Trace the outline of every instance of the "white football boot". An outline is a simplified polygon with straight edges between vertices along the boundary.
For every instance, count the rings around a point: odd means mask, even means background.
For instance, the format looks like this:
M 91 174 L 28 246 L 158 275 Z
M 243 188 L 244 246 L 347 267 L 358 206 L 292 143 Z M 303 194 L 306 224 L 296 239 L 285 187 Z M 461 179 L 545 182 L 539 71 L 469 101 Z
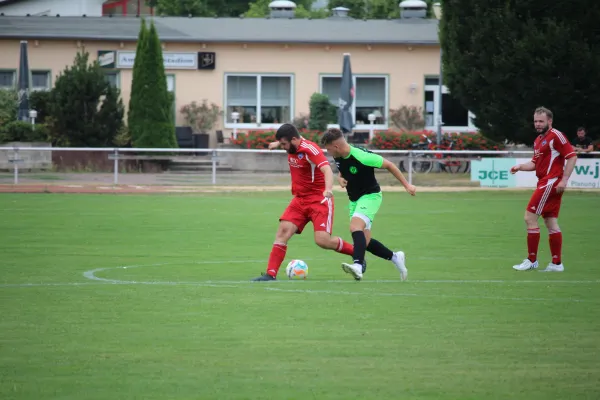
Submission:
M 562 272 L 564 271 L 564 267 L 562 263 L 560 264 L 549 263 L 547 267 L 543 270 L 539 272 Z
M 350 274 L 353 275 L 354 279 L 358 281 L 360 281 L 361 280 L 363 276 L 362 271 L 363 267 L 361 264 L 357 263 L 351 263 L 353 264 L 346 263 L 342 263 L 342 268 L 345 272 Z
M 521 263 L 521 264 L 512 266 L 514 267 L 512 268 L 519 271 L 525 271 L 534 269 L 538 268 L 538 261 L 532 262 L 527 258 Z
M 392 261 L 400 273 L 401 279 L 404 282 L 407 278 L 408 271 L 405 265 L 405 253 L 401 251 L 399 251 L 394 253 L 391 261 Z

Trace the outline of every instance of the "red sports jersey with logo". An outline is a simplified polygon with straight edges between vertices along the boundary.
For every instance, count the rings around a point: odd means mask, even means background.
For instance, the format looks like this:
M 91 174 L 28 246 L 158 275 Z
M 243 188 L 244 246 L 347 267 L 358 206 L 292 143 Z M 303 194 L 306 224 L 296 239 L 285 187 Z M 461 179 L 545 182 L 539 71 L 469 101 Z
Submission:
M 565 160 L 577 155 L 572 146 L 561 132 L 552 128 L 545 135 L 541 135 L 535 140 L 534 147 L 534 155 L 531 161 L 536 165 L 536 175 L 540 183 L 552 179 L 556 179 L 560 180 L 563 176 Z
M 314 195 L 322 196 L 325 186 L 325 181 L 324 176 L 320 169 L 323 165 L 328 165 L 329 163 L 321 148 L 316 144 L 310 141 L 303 139 L 298 146 L 296 154 L 288 154 L 288 161 L 291 174 L 292 186 L 292 194 L 299 197 Z
M 556 192 L 556 187 L 563 177 L 565 160 L 576 156 L 573 148 L 562 133 L 555 129 L 550 129 L 546 134 L 537 138 L 534 144 L 534 155 L 531 161 L 535 164 L 538 180 L 538 184 L 527 206 L 527 211 L 543 216 L 545 218 L 558 218 L 561 205 L 562 193 Z

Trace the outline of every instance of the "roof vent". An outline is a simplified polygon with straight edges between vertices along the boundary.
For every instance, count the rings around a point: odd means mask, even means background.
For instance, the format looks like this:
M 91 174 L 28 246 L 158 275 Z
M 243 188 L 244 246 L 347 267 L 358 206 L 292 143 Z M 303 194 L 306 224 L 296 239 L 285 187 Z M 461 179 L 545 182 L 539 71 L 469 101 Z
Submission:
M 276 0 L 269 3 L 270 13 L 270 18 L 295 18 L 295 13 L 296 5 L 293 1 L 283 0 Z
M 334 17 L 343 18 L 347 18 L 348 16 L 349 8 L 343 7 L 336 7 L 331 10 L 332 12 L 332 16 Z
M 427 2 L 420 0 L 405 0 L 401 2 L 400 1 L 399 6 L 401 10 L 401 19 L 409 19 L 413 18 L 422 19 L 426 18 L 427 14 Z

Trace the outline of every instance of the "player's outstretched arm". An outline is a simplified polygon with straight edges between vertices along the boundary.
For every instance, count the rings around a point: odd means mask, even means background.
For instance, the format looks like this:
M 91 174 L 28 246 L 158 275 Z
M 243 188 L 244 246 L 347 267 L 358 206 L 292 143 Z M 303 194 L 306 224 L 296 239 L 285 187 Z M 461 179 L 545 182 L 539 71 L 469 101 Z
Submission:
M 275 141 L 270 143 L 269 142 L 268 148 L 269 150 L 273 150 L 279 148 L 280 144 L 280 142 L 279 141 Z
M 384 158 L 383 163 L 381 168 L 383 168 L 387 170 L 402 184 L 407 192 L 413 196 L 415 195 L 416 191 L 416 187 L 408 182 L 402 173 L 394 163 Z
M 536 167 L 534 163 L 530 161 L 528 162 L 523 164 L 519 164 L 515 166 L 513 166 L 510 171 L 512 175 L 519 171 L 535 171 Z
M 323 173 L 325 182 L 325 186 L 324 197 L 329 198 L 333 196 L 333 189 L 334 177 L 333 172 L 330 165 L 328 164 L 324 164 L 326 165 L 322 165 L 319 169 Z

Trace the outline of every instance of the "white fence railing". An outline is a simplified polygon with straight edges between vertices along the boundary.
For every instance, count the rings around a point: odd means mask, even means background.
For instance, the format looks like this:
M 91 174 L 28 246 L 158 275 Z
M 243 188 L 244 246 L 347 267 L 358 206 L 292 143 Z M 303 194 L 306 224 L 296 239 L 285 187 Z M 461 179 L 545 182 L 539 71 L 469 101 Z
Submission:
M 13 147 L 0 147 L 0 154 L 7 151 L 9 163 L 13 166 L 14 174 L 14 184 L 19 184 L 19 164 L 24 161 L 22 155 L 27 152 L 105 152 L 108 159 L 113 161 L 113 185 L 119 185 L 119 161 L 137 159 L 136 156 L 127 155 L 127 153 L 186 154 L 194 153 L 209 154 L 212 162 L 212 172 L 211 180 L 212 184 L 217 184 L 217 170 L 221 154 L 234 153 L 258 154 L 265 153 L 285 153 L 285 150 L 242 149 L 230 148 L 193 148 L 189 149 L 155 148 L 90 148 L 68 147 Z M 386 155 L 400 155 L 405 157 L 407 162 L 405 170 L 408 179 L 411 183 L 413 174 L 425 171 L 415 167 L 422 167 L 425 162 L 429 167 L 428 172 L 436 166 L 443 166 L 449 162 L 458 161 L 470 162 L 476 160 L 482 156 L 509 157 L 520 155 L 530 155 L 534 152 L 526 150 L 389 150 L 371 149 L 375 153 Z M 460 155 L 457 157 L 447 158 L 445 157 L 439 158 L 435 155 Z M 150 160 L 154 158 L 140 155 L 139 160 Z M 590 155 L 600 155 L 600 152 L 591 152 Z M 165 155 L 160 158 L 165 159 Z

